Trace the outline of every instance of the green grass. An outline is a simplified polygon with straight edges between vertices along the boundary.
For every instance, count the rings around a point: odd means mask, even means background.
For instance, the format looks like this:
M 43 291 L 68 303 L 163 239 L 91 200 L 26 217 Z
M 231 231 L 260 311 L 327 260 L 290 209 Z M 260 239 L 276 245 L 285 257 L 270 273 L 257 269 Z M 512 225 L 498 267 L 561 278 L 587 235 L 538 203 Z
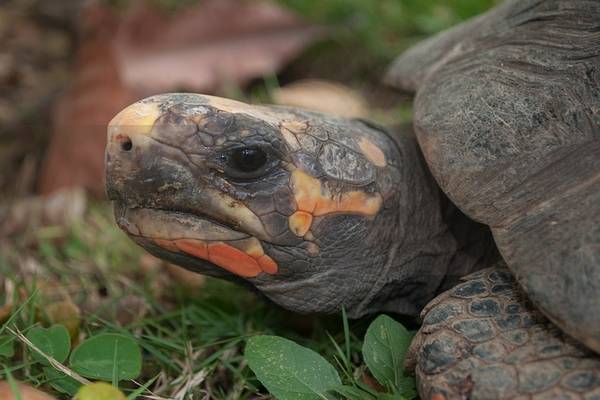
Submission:
M 13 237 L 0 239 L 0 305 L 13 303 L 12 317 L 2 325 L 0 335 L 19 331 L 25 334 L 36 325 L 48 326 L 62 316 L 55 305 L 68 299 L 81 308 L 77 341 L 104 333 L 121 333 L 134 338 L 143 350 L 143 374 L 135 381 L 121 382 L 121 388 L 130 393 L 146 383 L 148 387 L 142 394 L 156 398 L 170 398 L 190 387 L 190 392 L 213 399 L 261 399 L 266 393 L 249 369 L 243 355 L 244 346 L 248 338 L 258 334 L 279 335 L 291 339 L 320 353 L 343 373 L 345 383 L 360 380 L 365 369 L 361 355 L 361 342 L 369 321 L 353 321 L 346 327 L 340 315 L 320 318 L 294 315 L 264 301 L 245 289 L 209 278 L 202 287 L 187 288 L 170 277 L 162 266 L 156 265 L 115 226 L 108 203 L 98 203 L 89 209 L 84 218 L 66 227 L 54 226 L 28 229 Z M 497 0 L 454 0 L 446 2 L 427 0 L 276 0 L 313 23 L 330 27 L 330 33 L 325 40 L 309 50 L 279 77 L 268 77 L 249 93 L 237 92 L 232 95 L 268 100 L 269 89 L 290 80 L 309 76 L 341 80 L 360 89 L 366 82 L 377 80 L 387 65 L 408 46 L 425 37 L 481 12 L 494 4 Z M 17 379 L 48 389 L 46 376 L 27 346 L 17 340 L 14 357 L 0 357 L 0 379 Z M 410 119 L 410 106 L 402 105 L 393 112 L 403 120 Z M 172 0 L 153 0 L 166 8 L 175 9 L 182 5 Z M 126 0 L 106 0 L 110 3 L 125 6 Z M 387 114 L 374 117 L 385 122 L 390 118 Z
M 286 71 L 289 79 L 301 78 L 307 72 L 313 77 L 319 77 L 345 81 L 360 86 L 367 80 L 377 81 L 389 63 L 409 46 L 426 37 L 436 33 L 483 12 L 501 1 L 499 0 L 293 0 L 273 0 L 282 6 L 294 12 L 310 23 L 328 28 L 320 42 L 306 51 L 304 55 Z M 201 2 L 201 0 L 149 0 L 149 2 L 169 12 L 184 12 L 186 6 Z M 132 0 L 102 0 L 120 10 L 124 10 L 132 4 Z
M 357 50 L 346 43 L 351 43 L 368 54 L 389 62 L 409 44 L 421 38 L 438 32 L 486 10 L 495 4 L 497 0 L 452 0 L 448 1 L 428 0 L 321 0 L 317 1 L 297 0 L 277 0 L 282 4 L 313 22 L 338 28 L 336 39 L 346 48 Z
M 483 12 L 496 4 L 499 0 L 451 0 L 447 1 L 429 0 L 323 0 L 316 1 L 304 0 L 276 0 L 281 4 L 296 12 L 310 22 L 330 28 L 325 40 L 312 48 L 300 60 L 301 65 L 308 64 L 311 71 L 316 71 L 330 79 L 347 81 L 359 86 L 364 86 L 365 81 L 377 81 L 391 61 L 411 45 L 424 38 Z
M 12 318 L 3 325 L 4 330 L 25 333 L 36 325 L 50 326 L 52 317 L 47 312 L 51 305 L 68 297 L 82 309 L 79 340 L 105 333 L 122 333 L 135 339 L 143 350 L 143 373 L 137 381 L 120 383 L 126 393 L 155 378 L 145 393 L 171 398 L 190 381 L 196 393 L 208 393 L 211 399 L 255 398 L 262 388 L 249 370 L 242 355 L 245 342 L 249 337 L 259 334 L 279 335 L 292 339 L 321 353 L 335 365 L 337 351 L 329 336 L 340 346 L 350 349 L 351 373 L 360 366 L 360 342 L 368 321 L 351 322 L 346 341 L 341 316 L 318 318 L 294 315 L 266 302 L 247 290 L 219 280 L 208 279 L 203 286 L 193 289 L 186 288 L 169 277 L 161 267 L 147 268 L 147 256 L 122 233 L 114 224 L 108 204 L 100 203 L 91 207 L 82 220 L 64 228 L 49 227 L 33 232 L 26 232 L 4 244 L 9 251 L 1 253 L 0 272 L 4 278 L 4 287 L 11 287 L 12 295 L 3 289 L 0 304 L 13 303 L 15 307 Z M 31 349 L 17 341 L 17 351 L 13 357 L 0 359 L 0 364 L 8 365 L 12 377 L 46 388 L 47 378 L 33 358 Z M 121 300 L 127 297 L 146 310 L 132 317 Z M 7 379 L 6 371 L 0 371 L 0 379 Z

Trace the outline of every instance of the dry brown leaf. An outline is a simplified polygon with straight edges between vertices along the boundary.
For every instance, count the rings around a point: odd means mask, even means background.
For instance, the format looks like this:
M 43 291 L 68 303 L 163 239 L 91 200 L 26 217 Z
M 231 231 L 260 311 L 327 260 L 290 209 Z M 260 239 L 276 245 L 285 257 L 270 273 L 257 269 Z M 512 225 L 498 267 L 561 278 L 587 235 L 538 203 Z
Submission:
M 186 289 L 193 290 L 198 289 L 204 286 L 206 279 L 204 275 L 194 272 L 188 270 L 170 263 L 165 263 L 166 270 L 171 278 L 173 279 L 174 283 L 179 285 Z
M 116 305 L 116 320 L 121 326 L 125 326 L 140 320 L 145 317 L 149 309 L 148 304 L 145 298 L 133 294 L 129 294 L 119 299 Z
M 164 261 L 156 257 L 155 257 L 148 253 L 143 253 L 139 259 L 139 265 L 143 274 L 148 275 L 160 272 L 160 270 Z
M 9 207 L 6 207 L 0 210 L 0 215 L 4 222 L 0 229 L 0 237 L 13 235 L 27 229 L 42 226 L 66 226 L 82 218 L 87 207 L 87 197 L 85 191 L 80 188 L 74 188 L 72 189 L 63 189 L 50 195 L 25 198 L 20 199 Z
M 81 312 L 78 306 L 70 300 L 65 300 L 52 303 L 46 306 L 43 310 L 53 324 L 60 324 L 65 326 L 69 332 L 72 343 L 76 343 L 79 336 L 81 321 Z
M 39 2 L 0 1 L 0 12 L 0 109 L 0 185 L 4 196 L 15 197 L 30 193 L 34 189 L 39 167 L 41 149 L 45 148 L 47 136 L 44 131 L 49 122 L 49 116 L 52 100 L 67 81 L 71 48 L 68 25 L 54 20 L 52 24 L 38 13 L 40 3 L 65 3 L 65 1 Z
M 106 141 L 106 127 L 109 120 L 121 109 L 138 98 L 122 82 L 118 68 L 113 43 L 115 33 L 119 25 L 119 18 L 108 8 L 94 6 L 87 9 L 82 18 L 81 39 L 72 73 L 71 87 L 58 101 L 53 111 L 53 134 L 40 177 L 39 190 L 43 193 L 50 193 L 60 188 L 77 186 L 83 187 L 99 197 L 104 194 L 104 149 Z
M 18 389 L 20 393 L 20 398 L 23 400 L 56 400 L 55 397 L 41 391 L 23 383 L 17 383 Z M 8 382 L 4 381 L 0 381 L 0 399 L 5 400 L 16 400 L 18 397 L 14 395 Z
M 275 72 L 318 36 L 321 29 L 309 26 L 289 11 L 267 1 L 251 2 L 236 0 L 206 0 L 169 18 L 150 7 L 140 7 L 133 11 L 121 26 L 115 41 L 120 69 L 125 85 L 145 93 L 172 91 L 179 88 L 203 92 L 213 92 L 226 84 L 243 85 L 251 79 Z
M 66 186 L 83 186 L 96 195 L 104 195 L 104 151 L 107 122 L 124 106 L 140 98 L 151 94 L 184 90 L 209 93 L 226 86 L 242 86 L 252 79 L 274 73 L 320 35 L 321 30 L 307 25 L 290 12 L 270 2 L 252 2 L 240 0 L 205 0 L 169 16 L 141 1 L 124 17 L 116 16 L 107 9 L 96 6 L 88 10 L 83 19 L 83 34 L 74 70 L 72 86 L 56 107 L 53 126 L 54 134 L 40 180 L 40 190 L 46 193 Z
M 140 258 L 139 263 L 142 273 L 146 276 L 153 276 L 153 290 L 155 295 L 160 298 L 165 291 L 169 291 L 174 285 L 190 290 L 195 290 L 204 286 L 206 278 L 204 275 L 190 271 L 181 267 L 168 263 L 149 254 L 143 254 Z
M 36 282 L 36 286 L 39 296 L 39 303 L 43 306 L 57 302 L 70 300 L 69 290 L 64 282 L 51 275 L 46 275 L 43 279 L 39 279 Z M 29 275 L 41 276 L 48 271 L 44 267 L 40 265 L 39 270 L 34 272 L 30 269 L 21 268 L 23 275 Z
M 170 285 L 171 279 L 165 267 L 166 262 L 149 254 L 143 253 L 139 260 L 140 273 L 146 278 L 150 277 L 150 285 L 151 291 L 156 298 L 163 299 L 163 295 L 171 293 L 171 287 Z
M 368 108 L 365 101 L 358 93 L 346 86 L 339 83 L 321 80 L 301 80 L 277 89 L 273 91 L 272 96 L 275 103 L 280 105 L 293 106 L 349 118 L 365 117 L 368 113 Z
M 11 303 L 8 303 L 0 307 L 0 324 L 2 324 L 6 322 L 10 317 L 12 312 L 13 307 Z
M 75 188 L 71 189 L 64 189 L 56 192 L 51 195 L 42 198 L 43 204 L 43 223 L 46 225 L 56 225 L 67 226 L 74 222 L 82 219 L 87 207 L 87 197 L 85 191 L 81 188 Z
M 368 371 L 364 370 L 362 372 L 361 379 L 363 383 L 370 387 L 374 390 L 378 392 L 382 392 L 386 389 L 374 378 L 370 375 Z

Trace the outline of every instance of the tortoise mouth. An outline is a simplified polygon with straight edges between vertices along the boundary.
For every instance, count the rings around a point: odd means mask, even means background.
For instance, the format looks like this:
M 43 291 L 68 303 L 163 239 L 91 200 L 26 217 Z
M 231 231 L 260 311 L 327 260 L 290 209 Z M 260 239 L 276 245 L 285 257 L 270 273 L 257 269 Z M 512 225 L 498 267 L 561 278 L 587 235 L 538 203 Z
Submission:
M 278 266 L 264 251 L 261 242 L 255 237 L 245 233 L 237 231 L 213 220 L 209 217 L 177 211 L 139 207 L 129 207 L 115 202 L 114 208 L 115 216 L 118 226 L 142 246 L 157 246 L 165 251 L 193 259 L 200 259 L 242 277 L 255 277 L 262 273 L 273 274 L 277 272 Z
M 143 237 L 147 239 L 172 240 L 188 239 L 193 240 L 218 241 L 238 240 L 251 237 L 250 235 L 230 228 L 208 216 L 192 214 L 187 212 L 143 207 L 128 207 L 115 202 L 115 217 L 120 228 L 130 235 Z

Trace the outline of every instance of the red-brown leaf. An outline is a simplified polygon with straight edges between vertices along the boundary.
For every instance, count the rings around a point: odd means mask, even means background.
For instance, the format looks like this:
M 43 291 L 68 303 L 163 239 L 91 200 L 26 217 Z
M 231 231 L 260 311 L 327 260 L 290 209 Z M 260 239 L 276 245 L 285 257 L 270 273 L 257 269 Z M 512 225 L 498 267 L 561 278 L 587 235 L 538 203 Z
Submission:
M 109 10 L 96 6 L 87 10 L 83 19 L 82 38 L 73 72 L 72 86 L 56 105 L 53 121 L 53 136 L 40 181 L 40 191 L 47 193 L 62 187 L 81 186 L 98 195 L 104 194 L 104 155 L 106 124 L 125 105 L 150 94 L 183 90 L 210 93 L 228 85 L 242 86 L 251 80 L 277 71 L 319 35 L 320 30 L 303 22 L 290 12 L 268 2 L 251 2 L 240 0 L 206 0 L 169 16 L 143 3 L 120 17 Z

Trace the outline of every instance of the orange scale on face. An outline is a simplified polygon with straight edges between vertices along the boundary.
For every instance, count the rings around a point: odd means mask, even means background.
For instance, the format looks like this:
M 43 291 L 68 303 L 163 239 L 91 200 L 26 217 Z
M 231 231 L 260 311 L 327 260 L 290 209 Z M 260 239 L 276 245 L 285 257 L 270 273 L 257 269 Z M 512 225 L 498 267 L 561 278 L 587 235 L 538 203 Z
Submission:
M 177 252 L 180 250 L 179 249 L 174 242 L 170 240 L 160 239 L 154 239 L 154 242 L 159 246 L 172 252 Z
M 212 243 L 208 245 L 208 258 L 210 262 L 235 274 L 244 277 L 255 277 L 263 271 L 257 261 L 249 255 L 234 247 L 219 241 L 218 243 Z
M 321 182 L 320 180 L 309 175 L 305 172 L 300 170 L 294 170 L 291 177 L 290 182 L 298 210 L 289 217 L 289 224 L 290 230 L 298 236 L 304 236 L 310 229 L 314 217 L 337 213 L 342 213 L 369 216 L 373 216 L 379 212 L 383 203 L 383 199 L 379 193 L 368 193 L 361 191 L 352 191 L 344 193 L 340 195 L 333 196 Z
M 264 252 L 262 246 L 259 240 L 253 237 L 248 239 L 238 240 L 230 244 L 243 252 L 256 259 L 264 255 Z
M 308 232 L 312 224 L 313 219 L 313 215 L 307 212 L 301 211 L 297 211 L 289 217 L 289 226 L 293 233 L 298 236 L 302 237 Z
M 223 242 L 206 242 L 201 240 L 191 239 L 180 239 L 176 240 L 154 239 L 154 242 L 161 247 L 172 252 L 182 252 L 197 258 L 208 261 L 222 268 L 239 276 L 246 277 L 255 277 L 262 272 L 273 274 L 277 273 L 278 269 L 278 265 L 272 258 L 265 254 L 259 240 L 255 238 L 251 238 L 234 242 L 237 247 Z
M 195 257 L 207 260 L 208 258 L 208 253 L 207 246 L 205 242 L 199 240 L 185 239 L 182 239 L 174 241 L 176 247 L 180 250 L 186 253 Z
M 268 255 L 264 255 L 258 259 L 258 262 L 263 271 L 269 274 L 276 274 L 278 271 L 278 266 L 276 262 L 270 257 Z

